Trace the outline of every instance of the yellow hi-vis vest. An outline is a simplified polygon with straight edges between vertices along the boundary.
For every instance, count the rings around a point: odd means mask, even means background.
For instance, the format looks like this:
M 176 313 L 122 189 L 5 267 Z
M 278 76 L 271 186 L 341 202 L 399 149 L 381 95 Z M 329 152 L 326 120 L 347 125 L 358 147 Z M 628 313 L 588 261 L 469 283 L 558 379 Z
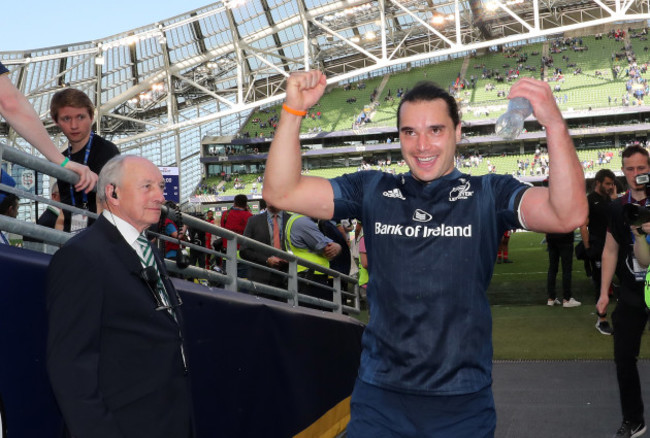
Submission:
M 368 283 L 369 279 L 369 274 L 367 269 L 362 266 L 361 262 L 361 258 L 359 256 L 358 269 L 359 270 L 358 277 L 358 282 L 359 286 L 362 286 Z M 362 237 L 363 239 L 363 232 L 361 232 L 361 236 L 359 239 L 359 243 Z
M 296 256 L 307 260 L 313 263 L 329 268 L 329 260 L 325 257 L 319 254 L 311 252 L 310 250 L 296 247 L 292 244 L 290 236 L 292 226 L 295 220 L 305 215 L 293 214 L 289 219 L 285 227 L 285 246 L 290 252 Z M 297 271 L 299 272 L 308 270 L 309 268 L 298 264 Z M 319 272 L 316 271 L 317 274 L 324 274 Z

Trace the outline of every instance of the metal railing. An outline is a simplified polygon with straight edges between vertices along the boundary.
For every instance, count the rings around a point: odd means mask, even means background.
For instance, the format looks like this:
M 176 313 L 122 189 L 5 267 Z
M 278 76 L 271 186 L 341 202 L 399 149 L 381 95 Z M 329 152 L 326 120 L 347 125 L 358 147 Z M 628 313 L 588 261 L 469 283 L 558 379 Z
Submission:
M 196 279 L 205 280 L 210 285 L 219 286 L 231 291 L 270 295 L 293 306 L 308 305 L 335 312 L 356 314 L 360 313 L 359 290 L 357 279 L 298 257 L 290 253 L 259 242 L 210 223 L 202 219 L 162 206 L 162 214 L 177 223 L 181 222 L 190 228 L 215 235 L 228 242 L 225 253 L 157 233 L 150 233 L 161 241 L 180 243 L 181 247 L 190 249 L 218 260 L 225 261 L 225 273 L 193 266 L 179 267 L 174 260 L 165 259 L 166 268 L 172 273 L 192 280 Z M 75 185 L 79 178 L 77 174 L 45 160 L 15 149 L 0 142 L 0 158 L 57 178 Z M 0 230 L 40 240 L 54 246 L 54 250 L 68 240 L 72 234 L 6 216 L 0 215 Z M 271 272 L 287 279 L 287 289 L 280 288 L 242 278 L 237 276 L 237 267 L 241 264 L 260 270 Z M 284 272 L 239 258 L 236 250 L 241 244 L 267 256 L 276 256 L 288 261 L 288 270 Z M 12 193 L 23 199 L 29 199 L 75 213 L 81 213 L 96 219 L 99 215 L 0 183 L 0 190 Z M 331 286 L 312 281 L 298 276 L 298 266 L 303 266 L 327 275 L 332 279 Z M 300 293 L 299 284 L 305 284 L 331 291 L 334 299 L 330 301 Z M 350 291 L 342 289 L 343 285 L 351 287 Z

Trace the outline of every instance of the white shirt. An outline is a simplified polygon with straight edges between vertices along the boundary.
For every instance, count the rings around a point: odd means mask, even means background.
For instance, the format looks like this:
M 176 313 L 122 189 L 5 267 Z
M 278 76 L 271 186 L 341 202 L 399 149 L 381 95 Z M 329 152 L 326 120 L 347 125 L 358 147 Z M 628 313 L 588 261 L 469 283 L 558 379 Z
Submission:
M 117 216 L 112 213 L 107 209 L 102 211 L 102 215 L 111 223 L 115 226 L 128 244 L 135 250 L 141 260 L 143 258 L 143 254 L 140 245 L 137 240 L 141 233 L 137 232 L 139 231 L 129 223 Z

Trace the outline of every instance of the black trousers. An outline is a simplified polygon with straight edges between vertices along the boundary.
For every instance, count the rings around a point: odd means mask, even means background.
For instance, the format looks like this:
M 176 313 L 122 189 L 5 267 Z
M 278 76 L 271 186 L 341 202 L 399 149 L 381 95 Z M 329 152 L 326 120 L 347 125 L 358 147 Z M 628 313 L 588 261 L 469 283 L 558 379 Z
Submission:
M 632 422 L 639 422 L 644 420 L 644 407 L 638 370 L 637 361 L 640 351 L 641 338 L 648 320 L 648 314 L 645 308 L 631 306 L 619 300 L 617 306 L 612 315 L 612 319 L 614 331 L 614 353 L 623 419 Z
M 190 249 L 190 254 L 189 256 L 190 260 L 190 265 L 192 266 L 196 266 L 198 262 L 198 264 L 199 268 L 205 268 L 205 263 L 206 259 L 205 255 L 206 254 L 199 251 Z
M 549 242 L 548 244 L 549 266 L 547 278 L 547 290 L 549 299 L 556 299 L 556 280 L 560 259 L 562 268 L 562 287 L 565 300 L 569 300 L 572 296 L 571 291 L 572 272 L 573 250 L 573 243 L 562 243 L 558 244 Z
M 585 264 L 589 264 L 591 275 L 592 282 L 594 286 L 594 296 L 597 303 L 600 296 L 601 283 L 602 281 L 601 277 L 602 273 L 601 266 L 601 260 L 585 259 Z
M 303 294 L 329 301 L 333 301 L 333 293 L 331 290 L 314 285 L 301 282 L 299 282 L 299 292 Z M 311 270 L 302 271 L 298 273 L 299 277 L 321 284 L 325 286 L 329 286 L 328 277 L 326 274 L 318 274 Z M 318 306 L 307 304 L 301 304 L 306 307 L 324 310 L 329 310 Z

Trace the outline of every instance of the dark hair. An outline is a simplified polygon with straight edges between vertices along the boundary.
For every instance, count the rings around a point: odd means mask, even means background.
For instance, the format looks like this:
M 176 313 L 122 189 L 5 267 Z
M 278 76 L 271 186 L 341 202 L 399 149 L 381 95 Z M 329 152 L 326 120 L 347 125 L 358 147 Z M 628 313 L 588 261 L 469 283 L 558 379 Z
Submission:
M 596 173 L 595 177 L 595 181 L 600 182 L 598 183 L 603 183 L 606 178 L 612 179 L 614 182 L 616 179 L 616 177 L 614 173 L 609 169 L 601 169 Z
M 624 167 L 624 162 L 623 162 L 625 158 L 628 158 L 637 153 L 644 155 L 648 160 L 648 164 L 650 165 L 650 155 L 647 150 L 639 145 L 633 145 L 625 148 L 622 153 L 622 164 Z
M 248 200 L 246 195 L 242 194 L 239 194 L 234 197 L 234 206 L 241 208 L 243 208 L 247 207 Z
M 58 122 L 58 113 L 60 109 L 67 106 L 77 108 L 86 108 L 89 116 L 92 120 L 94 116 L 95 107 L 89 97 L 83 91 L 72 88 L 66 88 L 54 94 L 50 104 L 50 114 L 54 122 Z
M 18 196 L 12 193 L 8 193 L 0 190 L 0 194 L 6 195 L 0 204 L 0 215 L 6 215 L 10 207 L 15 206 L 19 200 Z
M 460 122 L 460 117 L 456 100 L 446 91 L 436 84 L 430 81 L 423 81 L 416 84 L 414 88 L 406 92 L 399 104 L 397 111 L 397 127 L 399 131 L 401 121 L 400 118 L 401 107 L 406 102 L 432 101 L 436 99 L 442 99 L 447 103 L 448 113 L 453 122 L 455 128 Z

